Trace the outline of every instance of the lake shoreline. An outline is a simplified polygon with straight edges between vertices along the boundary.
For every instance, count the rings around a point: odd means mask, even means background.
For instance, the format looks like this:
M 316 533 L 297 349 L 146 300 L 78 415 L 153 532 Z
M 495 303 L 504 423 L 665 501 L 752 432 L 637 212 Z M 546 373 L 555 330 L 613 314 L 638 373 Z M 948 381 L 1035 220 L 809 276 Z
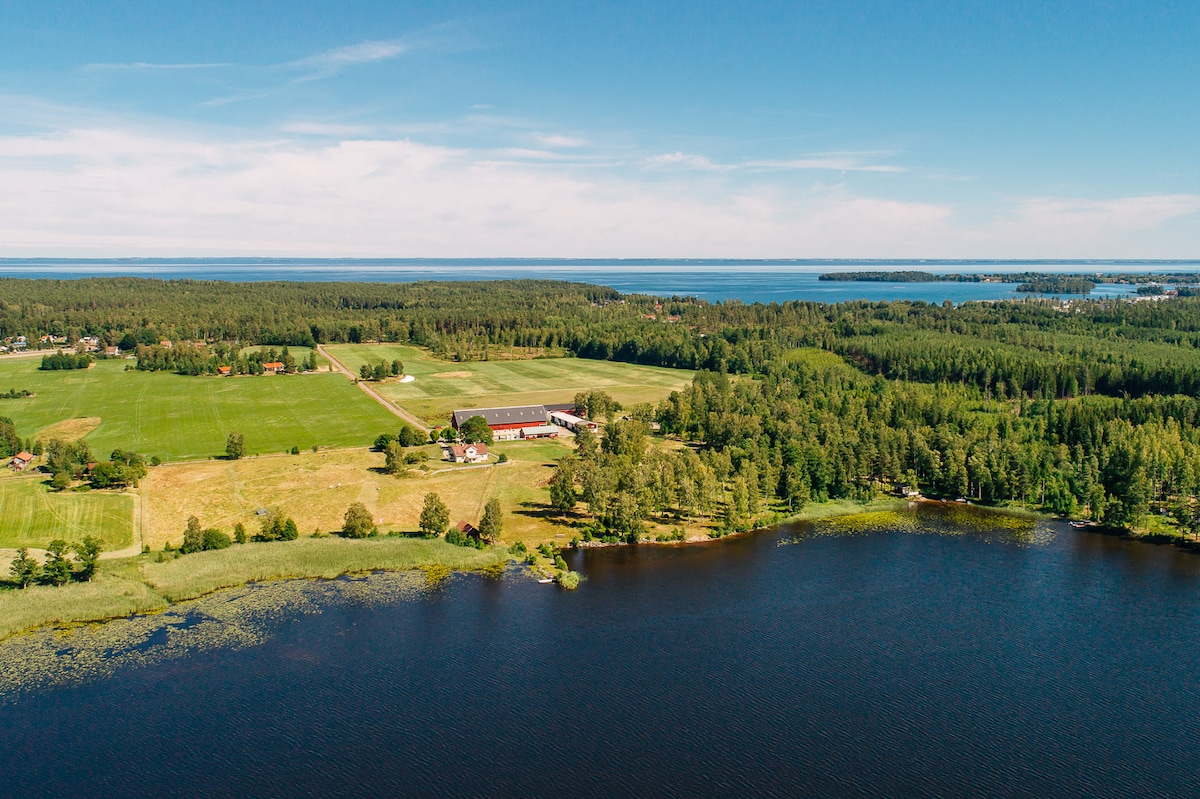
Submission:
M 163 561 L 160 553 L 103 561 L 95 580 L 58 587 L 44 586 L 0 591 L 0 640 L 50 627 L 68 628 L 165 611 L 171 606 L 251 584 L 292 580 L 332 580 L 343 576 L 387 572 L 422 571 L 432 583 L 454 573 L 489 572 L 503 569 L 515 560 L 506 547 L 496 545 L 484 550 L 454 546 L 443 540 L 387 537 L 353 541 L 331 535 L 288 542 L 251 543 L 213 552 L 200 552 Z M 645 540 L 637 542 L 577 541 L 556 551 L 642 546 L 675 546 L 712 543 L 780 529 L 785 525 L 915 509 L 961 507 L 980 512 L 1066 522 L 1070 520 L 1022 508 L 1001 508 L 925 498 L 878 497 L 869 501 L 839 500 L 813 504 L 795 513 L 746 530 L 722 535 L 692 534 L 682 540 Z M 1158 545 L 1170 544 L 1186 551 L 1200 553 L 1200 543 L 1177 536 L 1139 534 L 1092 524 L 1082 531 Z M 529 566 L 530 578 L 551 576 L 543 565 Z

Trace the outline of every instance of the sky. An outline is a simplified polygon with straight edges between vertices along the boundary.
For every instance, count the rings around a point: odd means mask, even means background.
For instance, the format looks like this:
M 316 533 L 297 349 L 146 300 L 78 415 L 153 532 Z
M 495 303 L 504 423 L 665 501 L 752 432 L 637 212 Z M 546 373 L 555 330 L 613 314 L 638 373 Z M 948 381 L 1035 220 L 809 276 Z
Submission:
M 1200 258 L 1200 7 L 1194 1 L 818 2 L 459 2 L 256 0 L 0 2 L 0 257 L 239 256 L 323 257 Z

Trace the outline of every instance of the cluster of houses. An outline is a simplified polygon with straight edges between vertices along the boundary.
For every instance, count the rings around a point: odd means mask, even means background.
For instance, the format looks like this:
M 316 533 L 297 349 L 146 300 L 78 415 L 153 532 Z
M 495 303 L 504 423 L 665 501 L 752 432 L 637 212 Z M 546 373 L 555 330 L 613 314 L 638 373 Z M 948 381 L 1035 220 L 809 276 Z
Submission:
M 283 371 L 285 366 L 283 362 L 274 361 L 272 362 L 264 362 L 262 365 L 265 374 L 277 374 Z M 231 376 L 233 372 L 233 366 L 218 366 L 217 369 L 218 376 Z
M 596 423 L 573 415 L 574 406 L 570 404 L 558 405 L 535 405 L 455 410 L 452 416 L 452 427 L 457 430 L 471 417 L 482 417 L 492 431 L 493 439 L 497 441 L 557 438 L 564 429 L 575 432 L 585 428 L 594 432 L 599 429 Z M 445 458 L 450 461 L 462 463 L 483 463 L 489 459 L 488 448 L 482 444 L 446 444 L 445 449 Z

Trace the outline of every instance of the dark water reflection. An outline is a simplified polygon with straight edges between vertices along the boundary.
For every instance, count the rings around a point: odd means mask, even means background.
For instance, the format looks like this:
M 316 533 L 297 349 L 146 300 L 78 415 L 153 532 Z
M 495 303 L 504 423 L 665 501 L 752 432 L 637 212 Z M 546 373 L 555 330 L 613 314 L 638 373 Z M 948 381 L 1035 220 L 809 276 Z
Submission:
M 97 796 L 932 796 L 1197 796 L 1200 556 L 1056 527 L 1051 541 L 1037 545 L 990 542 L 980 535 L 937 536 L 886 532 L 842 537 L 800 536 L 788 530 L 697 546 L 602 550 L 572 555 L 588 581 L 575 594 L 517 579 L 455 578 L 431 594 L 378 605 L 337 602 L 274 623 L 270 639 L 255 647 L 200 652 L 77 686 L 34 692 L 0 708 L 0 785 L 5 796 L 56 795 L 82 787 Z

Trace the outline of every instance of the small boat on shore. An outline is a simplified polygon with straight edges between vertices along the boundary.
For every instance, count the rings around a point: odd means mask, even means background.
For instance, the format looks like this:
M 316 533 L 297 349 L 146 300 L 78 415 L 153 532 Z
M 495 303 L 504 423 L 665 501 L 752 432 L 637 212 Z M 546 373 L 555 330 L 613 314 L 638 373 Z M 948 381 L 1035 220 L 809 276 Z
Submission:
M 554 580 L 550 578 L 542 578 L 538 580 L 539 585 L 540 584 L 549 584 L 554 582 Z

